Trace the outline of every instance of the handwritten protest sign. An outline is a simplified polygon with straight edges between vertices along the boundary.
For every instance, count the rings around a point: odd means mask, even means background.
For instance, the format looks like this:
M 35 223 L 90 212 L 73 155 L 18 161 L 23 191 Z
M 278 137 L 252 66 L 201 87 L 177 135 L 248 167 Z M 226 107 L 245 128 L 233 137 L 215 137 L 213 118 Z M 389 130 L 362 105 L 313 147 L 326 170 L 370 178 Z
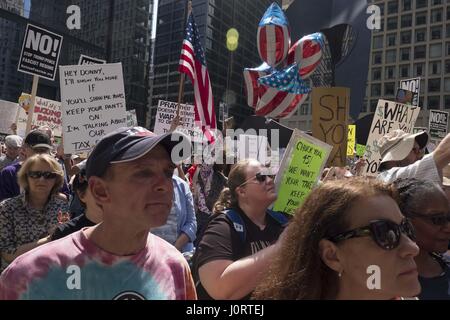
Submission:
M 127 127 L 131 127 L 138 126 L 138 123 L 136 114 L 136 110 L 134 109 L 132 110 L 128 110 L 127 113 Z
M 126 114 L 125 95 L 121 62 L 116 64 L 60 66 L 60 73 L 61 95 L 63 114 L 63 122 L 64 148 L 66 153 L 78 153 L 91 150 L 95 145 L 99 139 L 108 133 L 118 128 L 126 126 L 127 117 Z
M 363 175 L 377 175 L 379 164 L 381 161 L 381 157 L 378 142 L 381 137 L 394 130 L 399 129 L 411 134 L 420 111 L 420 108 L 385 100 L 379 100 L 367 141 L 365 155 L 366 162 L 362 172 Z
M 431 139 L 436 140 L 442 140 L 447 134 L 448 128 L 449 112 L 434 110 L 430 110 L 429 125 L 429 132 Z
M 36 97 L 31 127 L 31 131 L 42 126 L 46 126 L 50 127 L 52 131 L 54 136 L 62 137 L 62 120 L 61 103 L 57 101 L 47 99 L 39 97 Z M 25 135 L 26 127 L 28 116 L 24 108 L 20 107 L 18 112 L 19 112 L 17 123 L 17 131 L 19 135 Z M 19 105 L 23 105 L 24 101 L 30 101 L 32 96 L 23 92 L 19 99 Z M 24 106 L 27 108 L 29 106 Z
M 347 152 L 347 156 L 353 156 L 355 151 L 356 137 L 356 125 L 348 125 L 348 133 Z
M 15 103 L 3 100 L 0 100 L 0 133 L 7 134 L 11 134 L 13 133 L 10 128 L 13 123 L 16 123 L 16 117 L 18 110 L 19 107 L 17 103 Z
M 106 64 L 106 60 L 96 58 L 81 54 L 79 60 L 78 64 L 81 65 L 98 64 Z
M 47 30 L 31 24 L 27 24 L 27 26 L 18 67 L 18 71 L 42 77 L 53 81 L 55 78 L 57 67 L 63 40 L 62 36 L 54 33 Z
M 202 142 L 203 134 L 200 128 L 196 125 L 195 120 L 195 114 L 194 105 L 180 104 L 180 125 L 176 130 L 184 133 L 191 137 L 192 142 Z M 162 134 L 168 132 L 170 129 L 171 124 L 176 115 L 177 107 L 177 103 L 163 100 L 159 100 L 158 105 L 155 122 L 154 131 L 157 134 Z
M 317 182 L 332 150 L 332 146 L 326 144 L 321 141 L 310 136 L 295 129 L 292 135 L 280 166 L 279 174 L 277 174 L 275 181 L 278 197 L 274 205 L 273 210 L 293 214 L 295 211 L 303 202 Z
M 250 135 L 243 134 L 238 136 L 238 141 L 237 146 L 238 160 L 242 160 L 250 158 L 253 159 L 257 159 L 260 163 L 265 164 L 269 162 L 268 149 L 268 140 L 266 136 Z
M 349 109 L 350 91 L 348 88 L 342 88 L 337 87 L 333 88 L 313 88 L 312 93 L 312 133 L 314 137 L 328 144 L 333 146 L 328 165 L 331 166 L 345 166 L 347 154 L 347 141 L 348 135 L 347 122 Z
M 400 88 L 403 89 L 413 92 L 412 103 L 413 106 L 419 107 L 420 81 L 420 77 L 416 78 L 414 78 L 400 81 Z M 405 94 L 406 96 L 406 91 Z

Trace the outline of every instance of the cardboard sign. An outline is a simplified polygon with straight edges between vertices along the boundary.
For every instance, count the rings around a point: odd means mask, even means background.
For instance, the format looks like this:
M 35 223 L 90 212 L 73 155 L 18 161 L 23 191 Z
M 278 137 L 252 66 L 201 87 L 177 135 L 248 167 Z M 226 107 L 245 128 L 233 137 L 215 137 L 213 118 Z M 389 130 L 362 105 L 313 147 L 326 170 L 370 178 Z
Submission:
M 60 66 L 60 73 L 61 95 L 63 115 L 64 149 L 66 153 L 78 153 L 89 151 L 94 147 L 98 140 L 108 133 L 118 128 L 126 126 L 127 122 L 126 108 L 124 87 L 122 69 L 122 63 L 115 64 L 70 66 Z
M 203 134 L 200 128 L 196 125 L 195 120 L 195 114 L 194 105 L 180 104 L 180 125 L 176 130 L 184 133 L 189 136 L 193 142 L 202 142 Z M 157 134 L 162 134 L 167 132 L 170 130 L 171 124 L 176 115 L 177 107 L 178 103 L 174 102 L 159 100 L 158 105 L 154 129 L 153 131 Z
M 18 71 L 34 75 L 51 80 L 55 79 L 63 38 L 62 36 L 28 23 L 27 26 L 18 67 Z
M 438 140 L 442 140 L 447 134 L 448 128 L 449 112 L 434 110 L 430 110 L 429 125 L 429 132 L 431 139 Z
M 316 184 L 332 150 L 332 146 L 326 144 L 321 141 L 301 132 L 295 128 L 281 163 L 279 172 L 276 177 L 275 181 L 278 197 L 273 207 L 273 210 L 293 214 L 298 207 L 301 206 L 305 199 Z
M 417 107 L 419 106 L 420 84 L 420 77 L 416 78 L 414 78 L 400 81 L 400 88 L 403 89 L 413 92 L 412 103 L 412 105 Z
M 47 126 L 51 128 L 54 136 L 62 137 L 62 119 L 61 104 L 60 102 L 39 97 L 36 97 L 35 104 L 31 126 L 31 131 L 42 126 Z M 23 92 L 19 99 L 19 105 L 24 107 L 19 108 L 18 112 L 17 129 L 18 134 L 25 137 L 26 126 L 28 115 L 24 108 L 29 109 L 28 102 L 31 101 L 31 95 L 24 93 Z
M 138 123 L 136 114 L 136 110 L 134 109 L 127 111 L 127 127 L 131 127 L 138 126 Z
M 13 123 L 16 123 L 16 118 L 19 107 L 17 103 L 15 103 L 3 100 L 0 100 L 0 133 L 6 134 L 8 135 L 13 133 L 10 128 Z
M 349 108 L 349 102 L 350 90 L 347 88 L 313 88 L 312 93 L 312 133 L 314 137 L 334 147 L 329 158 L 328 166 L 345 166 L 347 155 L 347 142 L 348 134 L 347 123 Z
M 266 136 L 251 135 L 247 135 L 241 134 L 238 139 L 237 146 L 238 160 L 242 160 L 250 158 L 258 160 L 262 165 L 269 163 L 270 159 L 268 155 L 268 140 Z
M 356 136 L 356 125 L 348 125 L 348 133 L 347 152 L 347 156 L 353 156 L 355 152 Z
M 99 64 L 106 64 L 106 60 L 91 57 L 81 54 L 79 60 L 78 65 L 82 65 Z
M 363 175 L 377 175 L 379 164 L 382 161 L 378 144 L 379 139 L 393 130 L 400 129 L 408 133 L 411 133 L 420 111 L 420 108 L 385 100 L 379 100 L 378 105 L 373 120 L 366 146 L 365 157 L 366 162 L 362 172 Z

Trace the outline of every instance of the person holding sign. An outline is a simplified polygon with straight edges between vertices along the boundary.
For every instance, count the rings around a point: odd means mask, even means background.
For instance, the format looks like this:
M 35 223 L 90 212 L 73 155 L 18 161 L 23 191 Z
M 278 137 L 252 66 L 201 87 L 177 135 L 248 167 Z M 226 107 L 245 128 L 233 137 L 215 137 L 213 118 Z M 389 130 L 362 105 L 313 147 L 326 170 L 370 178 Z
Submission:
M 95 146 L 86 163 L 86 176 L 91 195 L 101 210 L 103 221 L 95 226 L 82 229 L 59 240 L 51 242 L 22 256 L 7 268 L 0 277 L 0 299 L 101 299 L 130 300 L 161 299 L 165 300 L 182 299 L 195 299 L 196 295 L 189 267 L 184 257 L 176 248 L 149 232 L 151 228 L 163 225 L 166 221 L 172 205 L 173 191 L 172 177 L 176 162 L 181 161 L 188 156 L 186 150 L 190 150 L 189 138 L 179 133 L 156 135 L 141 127 L 118 128 L 105 136 Z
M 450 163 L 450 134 L 445 137 L 435 150 L 430 154 L 423 156 L 423 151 L 427 145 L 430 136 L 425 132 L 421 132 L 414 134 L 408 134 L 401 130 L 395 130 L 382 137 L 378 144 L 380 148 L 380 153 L 382 158 L 379 169 L 378 179 L 387 182 L 392 182 L 401 178 L 415 178 L 419 179 L 430 180 L 438 184 L 442 184 L 442 169 Z
M 414 297 L 421 291 L 417 276 L 417 269 L 414 258 L 420 252 L 414 241 L 414 230 L 410 223 L 402 214 L 395 200 L 397 191 L 391 186 L 387 186 L 378 181 L 361 178 L 353 178 L 348 180 L 337 180 L 324 183 L 311 193 L 299 209 L 285 232 L 278 252 L 266 279 L 257 287 L 253 296 L 256 299 L 330 299 L 334 300 L 377 299 L 394 299 L 400 297 Z
M 274 181 L 274 177 L 269 170 L 256 160 L 247 159 L 239 162 L 231 169 L 228 179 L 228 187 L 223 190 L 215 207 L 214 214 L 206 228 L 193 259 L 194 263 L 193 272 L 195 278 L 199 278 L 196 282 L 199 299 L 244 299 L 249 297 L 263 275 L 268 269 L 273 257 L 278 249 L 277 240 L 282 232 L 288 219 L 282 215 L 267 209 L 277 198 Z

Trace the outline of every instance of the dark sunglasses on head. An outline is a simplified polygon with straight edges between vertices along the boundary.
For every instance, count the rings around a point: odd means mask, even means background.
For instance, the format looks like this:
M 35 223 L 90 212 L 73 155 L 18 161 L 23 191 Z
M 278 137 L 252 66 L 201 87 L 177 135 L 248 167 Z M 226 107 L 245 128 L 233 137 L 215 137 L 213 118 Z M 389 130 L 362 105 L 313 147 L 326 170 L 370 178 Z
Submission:
M 55 179 L 57 176 L 57 174 L 53 172 L 45 171 L 29 171 L 27 175 L 29 177 L 33 179 L 38 179 L 42 177 L 45 179 L 49 180 L 50 179 Z
M 392 221 L 388 220 L 375 220 L 370 222 L 368 226 L 358 228 L 348 231 L 342 233 L 329 238 L 330 241 L 337 243 L 337 242 L 357 237 L 371 236 L 372 238 L 379 247 L 385 250 L 393 250 L 400 244 L 401 234 L 403 233 L 408 236 L 411 240 L 415 241 L 415 231 L 410 221 L 405 218 L 399 225 Z
M 439 226 L 443 226 L 450 222 L 450 213 L 447 213 L 443 212 L 445 213 L 440 213 L 429 215 L 420 214 L 416 213 L 411 213 L 407 215 L 410 217 L 415 217 L 423 219 L 427 219 L 431 221 L 433 225 Z

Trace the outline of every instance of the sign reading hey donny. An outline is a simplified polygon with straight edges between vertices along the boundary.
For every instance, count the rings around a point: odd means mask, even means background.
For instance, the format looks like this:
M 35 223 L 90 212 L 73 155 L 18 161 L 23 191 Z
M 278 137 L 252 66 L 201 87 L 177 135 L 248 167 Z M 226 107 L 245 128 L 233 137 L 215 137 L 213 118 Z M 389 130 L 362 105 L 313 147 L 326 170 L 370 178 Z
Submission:
M 64 148 L 66 153 L 78 153 L 91 150 L 95 145 L 99 139 L 108 133 L 118 128 L 126 126 L 127 120 L 125 97 L 122 69 L 121 62 L 116 64 L 63 66 L 60 67 L 60 75 L 63 128 L 64 138 Z
M 420 82 L 420 77 L 418 78 L 414 78 L 400 81 L 400 88 L 406 90 L 413 92 L 412 103 L 412 105 L 417 107 L 419 106 Z
M 11 130 L 11 125 L 16 122 L 16 118 L 18 110 L 19 107 L 17 103 L 15 103 L 3 100 L 0 100 L 0 133 L 6 134 L 10 134 L 14 133 Z
M 273 210 L 293 214 L 297 208 L 301 205 L 312 189 L 316 184 L 332 150 L 332 146 L 310 136 L 295 129 L 290 141 L 287 147 L 277 175 L 275 181 L 278 197 L 274 205 Z
M 106 64 L 106 60 L 95 58 L 81 54 L 80 56 L 78 65 L 82 65 L 99 64 Z
M 34 75 L 51 80 L 55 79 L 63 38 L 62 36 L 28 23 L 27 26 L 18 67 L 18 71 Z
M 429 125 L 429 132 L 431 139 L 438 140 L 440 140 L 444 138 L 447 134 L 448 128 L 449 112 L 434 110 L 430 110 Z
M 51 128 L 54 136 L 62 137 L 62 121 L 61 104 L 60 102 L 38 97 L 36 97 L 31 127 L 31 131 L 42 126 L 47 126 Z M 17 131 L 19 135 L 25 136 L 26 127 L 28 116 L 26 111 L 28 107 L 27 102 L 31 100 L 31 95 L 23 93 L 22 94 L 19 99 L 19 105 L 22 107 L 18 109 Z
M 312 133 L 314 137 L 328 144 L 333 146 L 328 165 L 331 166 L 345 166 L 347 157 L 347 146 L 348 132 L 347 123 L 349 108 L 350 90 L 346 88 L 333 87 L 335 88 L 313 88 L 312 93 Z
M 196 125 L 195 120 L 195 114 L 194 105 L 180 104 L 180 109 L 179 113 L 180 117 L 180 125 L 176 130 L 182 132 L 191 137 L 191 140 L 195 142 L 202 142 L 203 134 L 200 128 Z M 176 116 L 177 108 L 178 103 L 174 102 L 159 100 L 158 105 L 155 122 L 154 131 L 157 134 L 161 134 L 165 133 L 169 131 L 173 120 Z
M 412 133 L 413 128 L 419 114 L 420 108 L 385 100 L 379 100 L 378 105 L 373 120 L 366 146 L 365 155 L 364 155 L 366 162 L 362 172 L 363 175 L 377 175 L 379 164 L 381 161 L 381 157 L 378 142 L 381 137 L 394 130 L 400 129 L 408 133 Z

